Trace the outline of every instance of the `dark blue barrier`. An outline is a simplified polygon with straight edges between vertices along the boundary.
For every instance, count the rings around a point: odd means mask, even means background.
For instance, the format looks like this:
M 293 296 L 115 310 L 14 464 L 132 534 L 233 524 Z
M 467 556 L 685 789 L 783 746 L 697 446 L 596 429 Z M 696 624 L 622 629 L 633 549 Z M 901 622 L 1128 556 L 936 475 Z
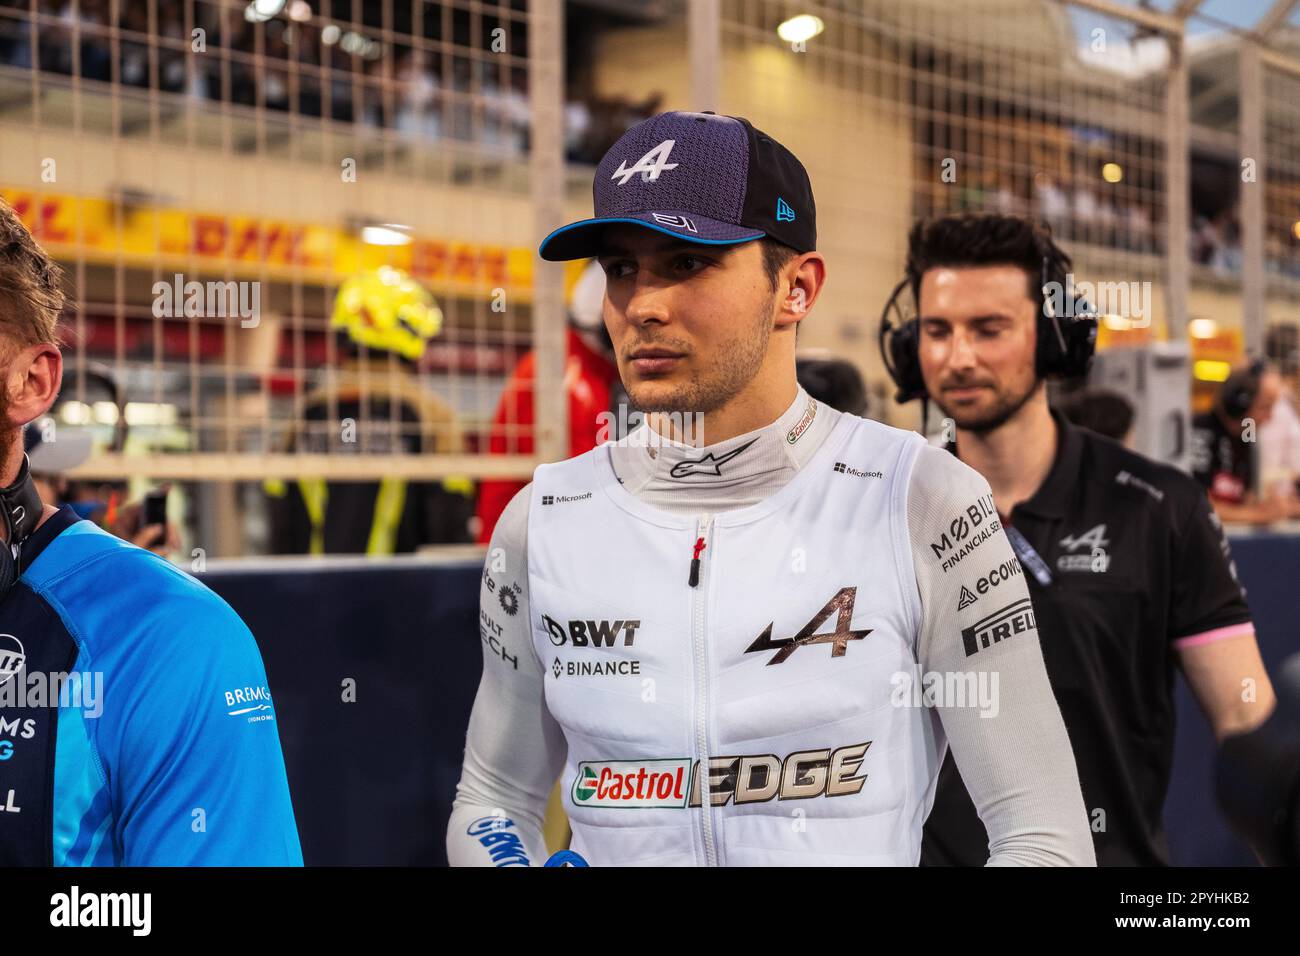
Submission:
M 303 561 L 231 563 L 200 576 L 232 605 L 258 637 L 272 689 L 305 859 L 308 865 L 445 865 L 444 833 L 461 763 L 466 726 L 482 665 L 476 621 L 481 560 L 446 562 L 416 559 L 352 560 L 319 563 Z M 1178 683 L 1176 757 L 1165 815 L 1174 860 L 1180 864 L 1250 864 L 1254 859 L 1222 822 L 1214 805 L 1211 779 L 1213 740 L 1204 719 L 1181 678 Z M 1255 616 L 1264 658 L 1271 670 L 1300 649 L 1296 589 L 1300 574 L 1300 536 L 1247 536 L 1233 539 L 1234 555 Z M 356 701 L 345 703 L 343 683 L 355 680 Z
M 1218 866 L 1255 865 L 1257 861 L 1245 844 L 1228 829 L 1214 803 L 1214 740 L 1207 721 L 1185 681 L 1179 678 L 1176 687 L 1176 722 L 1175 760 L 1164 813 L 1172 860 L 1177 865 Z M 1231 547 L 1240 578 L 1246 588 L 1263 660 L 1270 674 L 1275 674 L 1284 660 L 1300 651 L 1300 536 L 1269 534 L 1231 536 Z
M 308 865 L 446 865 L 445 834 L 451 802 L 459 776 L 466 728 L 482 665 L 476 621 L 481 562 L 436 563 L 415 558 L 381 561 L 234 563 L 199 576 L 234 607 L 258 638 L 272 692 L 305 861 Z M 356 702 L 344 702 L 344 680 L 355 680 Z

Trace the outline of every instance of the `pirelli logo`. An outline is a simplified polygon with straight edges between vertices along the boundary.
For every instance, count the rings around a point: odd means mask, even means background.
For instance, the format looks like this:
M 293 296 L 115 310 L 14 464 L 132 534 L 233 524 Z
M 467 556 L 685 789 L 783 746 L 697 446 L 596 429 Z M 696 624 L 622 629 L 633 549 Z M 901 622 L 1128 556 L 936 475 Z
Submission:
M 1019 633 L 1034 629 L 1036 625 L 1032 603 L 1028 596 L 1006 606 L 963 630 L 962 635 L 966 656 L 971 656 L 979 651 Z

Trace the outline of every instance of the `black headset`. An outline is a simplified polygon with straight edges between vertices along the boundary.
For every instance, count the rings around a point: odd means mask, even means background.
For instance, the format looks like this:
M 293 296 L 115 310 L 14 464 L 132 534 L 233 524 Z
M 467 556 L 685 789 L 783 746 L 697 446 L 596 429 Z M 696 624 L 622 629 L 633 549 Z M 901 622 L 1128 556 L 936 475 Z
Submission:
M 1061 254 L 1050 252 L 1043 256 L 1035 361 L 1036 374 L 1040 377 L 1056 376 L 1069 378 L 1085 375 L 1095 350 L 1097 323 L 1096 312 L 1083 296 L 1075 297 L 1072 313 L 1063 324 L 1055 312 L 1052 296 L 1047 293 L 1049 280 L 1055 281 L 1062 291 L 1070 287 Z M 908 275 L 896 285 L 881 314 L 878 342 L 884 367 L 897 387 L 895 399 L 899 403 L 928 398 L 919 360 L 919 319 L 903 317 L 899 301 L 904 291 L 914 280 Z M 890 312 L 898 313 L 900 320 L 897 325 L 891 321 Z
M 1236 371 L 1225 380 L 1219 392 L 1219 403 L 1226 415 L 1232 419 L 1239 419 L 1245 416 L 1257 397 L 1263 375 L 1267 369 L 1267 362 L 1263 359 L 1254 359 L 1247 368 Z
M 40 520 L 44 506 L 31 478 L 29 461 L 25 453 L 16 480 L 10 485 L 0 490 L 0 518 L 3 522 L 7 533 L 6 542 L 0 548 L 0 601 L 4 600 L 21 574 L 20 555 L 22 547 Z

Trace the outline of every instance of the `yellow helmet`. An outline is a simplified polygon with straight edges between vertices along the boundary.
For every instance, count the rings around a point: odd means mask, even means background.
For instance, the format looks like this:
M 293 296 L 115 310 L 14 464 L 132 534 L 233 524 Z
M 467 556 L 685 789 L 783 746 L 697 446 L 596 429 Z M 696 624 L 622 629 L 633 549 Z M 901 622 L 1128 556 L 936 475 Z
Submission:
M 345 329 L 353 342 L 371 349 L 391 351 L 413 361 L 423 356 L 427 341 L 440 331 L 443 317 L 440 309 L 429 292 L 403 270 L 385 266 L 377 270 L 360 274 L 345 281 L 338 291 L 330 327 Z

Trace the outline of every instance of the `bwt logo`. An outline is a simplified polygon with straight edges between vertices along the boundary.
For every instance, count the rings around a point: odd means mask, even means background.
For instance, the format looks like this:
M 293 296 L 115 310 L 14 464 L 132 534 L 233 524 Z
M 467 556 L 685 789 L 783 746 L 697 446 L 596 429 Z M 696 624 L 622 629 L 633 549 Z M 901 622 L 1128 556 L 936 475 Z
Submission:
M 628 647 L 633 646 L 636 629 L 641 626 L 640 620 L 592 621 L 574 620 L 568 622 L 567 630 L 547 614 L 541 616 L 554 646 L 562 646 L 567 642 L 576 647 L 613 647 L 620 632 L 624 635 L 623 645 Z
M 1036 625 L 1033 608 L 1030 599 L 1025 597 L 997 611 L 970 627 L 963 629 L 962 635 L 966 656 L 972 656 L 980 650 L 1008 638 L 1013 635 L 1034 629 Z

